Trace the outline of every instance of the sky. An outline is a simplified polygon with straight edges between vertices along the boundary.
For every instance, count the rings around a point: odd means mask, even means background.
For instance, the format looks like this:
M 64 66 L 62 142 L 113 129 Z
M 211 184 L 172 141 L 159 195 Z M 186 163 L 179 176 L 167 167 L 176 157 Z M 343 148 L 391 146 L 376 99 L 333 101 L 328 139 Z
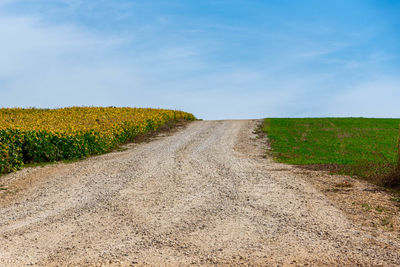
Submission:
M 369 117 L 400 117 L 400 1 L 396 0 L 219 0 L 35 0 L 0 0 L 0 107 L 27 107 L 50 108 L 73 106 L 121 106 L 167 108 L 187 111 L 202 119 L 236 119 L 274 117 L 328 117 L 336 116 Z

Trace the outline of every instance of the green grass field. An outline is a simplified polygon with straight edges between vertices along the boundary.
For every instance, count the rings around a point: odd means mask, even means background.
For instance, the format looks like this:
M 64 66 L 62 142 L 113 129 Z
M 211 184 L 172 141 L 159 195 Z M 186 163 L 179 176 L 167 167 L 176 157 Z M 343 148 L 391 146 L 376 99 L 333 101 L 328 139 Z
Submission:
M 328 169 L 334 172 L 353 175 L 377 181 L 392 172 L 397 165 L 399 129 L 400 119 L 378 119 L 356 118 L 271 118 L 265 119 L 263 129 L 267 134 L 271 143 L 272 153 L 277 161 L 297 165 L 310 165 L 315 168 Z

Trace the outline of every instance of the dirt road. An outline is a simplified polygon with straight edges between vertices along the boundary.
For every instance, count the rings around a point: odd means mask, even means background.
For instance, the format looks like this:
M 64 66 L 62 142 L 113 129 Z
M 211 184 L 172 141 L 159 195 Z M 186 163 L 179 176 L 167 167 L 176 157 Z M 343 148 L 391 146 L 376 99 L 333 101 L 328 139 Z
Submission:
M 257 121 L 198 121 L 169 136 L 160 137 L 150 143 L 130 144 L 125 151 L 111 153 L 74 163 L 27 169 L 1 178 L 1 184 L 10 188 L 14 186 L 23 188 L 18 192 L 3 196 L 0 202 L 0 265 L 90 265 L 142 266 L 231 265 L 265 266 L 274 265 L 375 265 L 394 266 L 400 264 L 400 239 L 382 238 L 356 226 L 322 194 L 306 181 L 296 175 L 291 166 L 275 163 L 264 157 L 265 144 L 252 133 Z

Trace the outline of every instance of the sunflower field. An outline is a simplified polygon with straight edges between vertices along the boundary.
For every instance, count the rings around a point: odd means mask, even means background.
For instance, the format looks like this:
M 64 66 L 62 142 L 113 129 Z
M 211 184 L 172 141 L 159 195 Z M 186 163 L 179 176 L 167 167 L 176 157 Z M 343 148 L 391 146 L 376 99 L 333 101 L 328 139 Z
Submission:
M 89 107 L 73 107 L 57 109 L 40 109 L 4 108 L 0 109 L 0 173 L 7 173 L 20 169 L 24 164 L 83 158 L 87 156 L 108 152 L 119 145 L 133 140 L 137 137 L 156 130 L 167 123 L 182 120 L 191 121 L 196 119 L 192 114 L 180 111 L 160 109 L 144 108 Z

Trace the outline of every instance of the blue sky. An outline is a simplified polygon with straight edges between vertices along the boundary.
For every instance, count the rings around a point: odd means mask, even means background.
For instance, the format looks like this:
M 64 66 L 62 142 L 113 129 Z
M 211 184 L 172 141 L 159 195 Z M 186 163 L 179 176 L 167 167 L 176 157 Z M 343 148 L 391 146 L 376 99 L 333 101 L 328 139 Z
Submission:
M 368 0 L 293 1 L 289 0 L 209 0 L 148 0 L 144 1 L 126 0 L 0 0 L 0 107 L 120 106 L 155 107 L 179 109 L 191 112 L 202 119 L 230 119 L 237 118 L 333 116 L 400 117 L 400 1 Z

